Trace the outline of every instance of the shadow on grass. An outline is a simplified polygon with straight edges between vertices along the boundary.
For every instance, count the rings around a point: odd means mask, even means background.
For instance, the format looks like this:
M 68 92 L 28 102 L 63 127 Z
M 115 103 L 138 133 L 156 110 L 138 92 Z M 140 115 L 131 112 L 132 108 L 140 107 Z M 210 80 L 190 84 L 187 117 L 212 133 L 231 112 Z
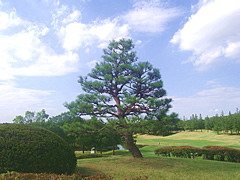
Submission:
M 87 167 L 79 167 L 79 164 L 76 169 L 76 172 L 80 172 L 80 173 L 83 177 L 87 177 L 92 176 L 98 174 L 105 174 L 103 172 L 98 169 L 91 168 Z

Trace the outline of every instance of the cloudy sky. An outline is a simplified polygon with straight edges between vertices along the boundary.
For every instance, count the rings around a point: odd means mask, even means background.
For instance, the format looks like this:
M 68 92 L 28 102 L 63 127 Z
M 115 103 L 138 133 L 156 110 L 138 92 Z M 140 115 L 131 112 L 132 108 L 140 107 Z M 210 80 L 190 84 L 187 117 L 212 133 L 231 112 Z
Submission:
M 148 61 L 160 70 L 168 96 L 173 99 L 171 111 L 178 113 L 180 117 L 188 118 L 193 114 L 202 114 L 203 117 L 212 116 L 223 111 L 227 114 L 230 110 L 233 114 L 239 106 L 240 98 L 240 20 L 240 0 L 234 0 L 120 0 L 40 0 L 36 1 L 28 0 L 0 0 L 0 123 L 9 122 L 17 115 L 24 115 L 25 111 L 33 111 L 37 112 L 44 108 L 51 117 L 66 111 L 62 103 L 73 101 L 82 90 L 77 81 L 79 76 L 88 74 L 97 62 L 102 61 L 102 49 L 106 47 L 110 40 L 122 38 L 132 38 L 135 44 L 135 50 L 140 61 Z

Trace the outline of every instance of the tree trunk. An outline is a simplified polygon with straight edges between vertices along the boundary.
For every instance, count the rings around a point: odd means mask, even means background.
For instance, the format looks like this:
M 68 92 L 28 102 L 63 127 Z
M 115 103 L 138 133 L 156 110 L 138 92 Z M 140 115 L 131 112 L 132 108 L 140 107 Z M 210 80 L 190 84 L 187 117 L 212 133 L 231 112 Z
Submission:
M 113 155 L 115 155 L 115 146 L 112 146 L 112 151 L 113 149 L 112 154 Z
M 125 140 L 126 146 L 127 148 L 134 158 L 141 158 L 143 157 L 140 151 L 134 142 L 133 137 L 132 135 L 127 135 L 129 134 L 125 135 Z

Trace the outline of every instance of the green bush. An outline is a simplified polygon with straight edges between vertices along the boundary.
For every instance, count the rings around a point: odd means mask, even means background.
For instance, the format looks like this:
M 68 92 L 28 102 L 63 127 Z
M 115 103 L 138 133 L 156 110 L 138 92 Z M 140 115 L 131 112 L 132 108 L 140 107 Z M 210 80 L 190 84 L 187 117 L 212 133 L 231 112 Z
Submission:
M 234 162 L 240 163 L 240 150 L 232 148 L 219 146 L 204 146 L 202 149 L 190 146 L 172 146 L 168 147 L 162 147 L 154 150 L 155 154 L 169 157 L 176 157 L 193 158 L 197 156 L 203 156 L 204 159 L 211 160 L 225 161 Z
M 154 150 L 155 154 L 164 156 L 173 157 L 177 157 L 192 158 L 192 159 L 196 157 L 197 156 L 201 156 L 202 154 L 202 149 L 190 146 L 172 146 L 168 147 L 164 147 L 160 148 Z
M 35 179 L 40 180 L 78 180 L 82 179 L 87 180 L 113 180 L 113 177 L 99 174 L 84 178 L 85 175 L 80 174 L 80 172 L 75 173 L 71 175 L 61 174 L 62 175 L 43 173 L 25 173 L 7 172 L 9 173 L 0 174 L 0 179 L 9 180 L 17 179 L 18 180 L 31 180 Z M 140 178 L 139 180 L 141 180 Z
M 169 147 L 162 147 L 154 150 L 154 153 L 157 155 L 161 155 L 165 157 L 171 157 L 171 155 L 172 151 L 175 146 L 171 146 Z
M 240 162 L 240 150 L 232 148 L 219 146 L 204 146 L 203 149 L 204 158 L 210 160 L 215 160 L 222 161 L 226 160 L 230 162 Z
M 73 150 L 71 148 L 64 140 L 57 135 L 46 129 L 29 125 L 19 124 L 7 124 L 0 126 L 0 173 L 8 171 L 15 171 L 25 173 L 54 173 L 59 174 L 66 173 L 70 174 L 74 172 L 76 167 L 76 157 Z

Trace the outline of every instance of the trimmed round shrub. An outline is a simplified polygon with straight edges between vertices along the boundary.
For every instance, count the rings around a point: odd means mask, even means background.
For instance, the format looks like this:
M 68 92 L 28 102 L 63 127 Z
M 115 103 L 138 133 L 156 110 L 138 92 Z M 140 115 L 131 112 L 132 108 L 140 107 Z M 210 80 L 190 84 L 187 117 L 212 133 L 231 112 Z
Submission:
M 29 125 L 19 124 L 6 124 L 4 125 L 0 125 L 0 173 L 8 171 L 14 171 L 26 173 L 52 173 L 61 174 L 65 173 L 70 174 L 74 172 L 76 167 L 76 157 L 72 148 L 62 138 L 50 131 L 46 129 Z

